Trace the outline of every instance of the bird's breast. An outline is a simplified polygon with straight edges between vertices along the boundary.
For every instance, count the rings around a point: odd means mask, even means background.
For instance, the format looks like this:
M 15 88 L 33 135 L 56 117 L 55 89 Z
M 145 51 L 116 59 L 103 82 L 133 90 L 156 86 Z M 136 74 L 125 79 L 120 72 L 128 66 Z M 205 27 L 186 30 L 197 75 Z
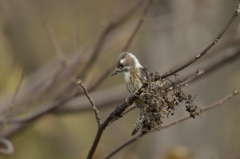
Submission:
M 134 95 L 134 92 L 141 88 L 142 84 L 141 80 L 140 79 L 139 74 L 132 74 L 129 72 L 125 72 L 124 74 L 126 86 L 128 90 L 131 95 Z

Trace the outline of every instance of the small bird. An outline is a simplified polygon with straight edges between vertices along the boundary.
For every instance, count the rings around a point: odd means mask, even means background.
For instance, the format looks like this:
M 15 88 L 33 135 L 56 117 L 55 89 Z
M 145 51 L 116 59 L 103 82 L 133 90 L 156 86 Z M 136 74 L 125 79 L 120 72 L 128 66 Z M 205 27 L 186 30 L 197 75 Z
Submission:
M 134 93 L 141 88 L 143 84 L 143 80 L 146 79 L 146 74 L 144 70 L 143 71 L 143 66 L 140 64 L 138 59 L 131 53 L 127 52 L 122 52 L 117 59 L 116 69 L 115 70 L 111 76 L 115 75 L 119 73 L 123 73 L 127 89 L 132 96 L 136 94 Z M 135 135 L 141 126 L 144 118 L 144 107 L 145 105 L 142 94 L 139 97 L 135 102 L 137 108 L 140 109 L 140 114 L 134 126 L 133 130 L 132 135 Z

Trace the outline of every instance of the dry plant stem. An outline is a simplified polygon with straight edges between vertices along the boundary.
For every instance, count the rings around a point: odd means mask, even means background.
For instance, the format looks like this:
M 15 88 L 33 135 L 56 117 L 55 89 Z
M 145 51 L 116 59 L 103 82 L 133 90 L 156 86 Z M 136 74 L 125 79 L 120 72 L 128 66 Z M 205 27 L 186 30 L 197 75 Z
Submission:
M 236 10 L 231 18 L 227 24 L 214 40 L 212 43 L 199 54 L 198 54 L 191 60 L 185 64 L 174 70 L 170 72 L 165 74 L 166 75 L 161 76 L 162 79 L 172 75 L 182 70 L 188 66 L 195 62 L 206 54 L 207 54 L 210 49 L 219 41 L 222 36 L 230 26 L 238 15 L 239 14 L 238 10 Z M 239 3 L 240 5 L 240 2 Z
M 77 83 L 80 87 L 81 86 L 85 93 L 85 94 L 90 102 L 95 113 L 96 119 L 99 127 L 100 127 L 102 123 L 101 124 L 101 119 L 98 109 L 96 107 L 94 102 L 89 95 L 89 94 L 86 88 L 83 84 L 81 80 L 79 79 Z
M 123 103 L 121 106 L 117 106 L 117 107 L 107 118 L 99 128 L 95 137 L 94 141 L 88 154 L 87 159 L 91 159 L 92 158 L 95 151 L 97 147 L 101 137 L 104 130 L 113 119 L 121 117 L 122 113 L 126 110 L 126 108 L 130 106 L 138 97 L 134 96 L 132 96 L 128 98 L 128 102 Z M 142 90 L 141 89 L 146 87 L 149 85 L 145 83 L 137 92 L 136 95 L 140 95 L 142 92 Z
M 137 24 L 134 30 L 128 40 L 124 48 L 123 47 L 123 51 L 127 51 L 133 40 L 135 36 L 139 30 L 146 18 L 146 16 L 149 10 L 151 5 L 155 0 L 149 0 L 148 3 L 144 9 L 144 10 L 141 17 L 140 18 L 140 19 Z
M 122 144 L 110 153 L 101 159 L 107 159 L 111 157 L 117 153 L 118 152 L 125 147 L 129 145 L 143 136 L 145 134 L 139 133 L 139 134 L 134 137 L 133 137 Z M 213 104 L 201 109 L 202 111 L 206 111 L 221 105 L 228 100 L 235 96 L 239 94 L 239 92 L 235 90 L 234 89 L 233 93 L 230 94 L 225 97 L 219 101 Z M 168 128 L 179 123 L 191 118 L 190 116 L 186 116 L 184 117 L 179 119 L 175 121 L 170 123 L 163 126 L 162 126 L 161 130 L 167 128 Z M 157 131 L 153 131 L 151 132 L 155 132 Z

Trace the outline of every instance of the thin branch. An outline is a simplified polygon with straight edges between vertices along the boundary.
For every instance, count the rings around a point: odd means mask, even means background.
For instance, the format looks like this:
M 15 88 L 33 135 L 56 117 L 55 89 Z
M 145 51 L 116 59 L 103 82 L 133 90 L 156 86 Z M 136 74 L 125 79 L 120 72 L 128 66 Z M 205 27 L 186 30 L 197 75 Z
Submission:
M 111 157 L 117 153 L 118 152 L 125 147 L 129 145 L 140 138 L 144 135 L 143 133 L 139 133 L 139 134 L 134 137 L 133 137 L 122 144 L 110 153 L 101 159 L 107 159 Z M 225 97 L 219 101 L 213 104 L 201 109 L 201 111 L 206 111 L 221 105 L 228 100 L 235 96 L 239 94 L 239 92 L 235 90 L 234 89 L 233 93 L 230 94 Z M 179 123 L 191 118 L 189 115 L 187 116 L 186 116 L 175 121 L 165 125 L 161 128 L 161 130 L 167 128 L 168 128 Z M 150 131 L 153 132 L 157 132 L 155 131 Z
M 188 66 L 195 62 L 206 54 L 207 54 L 210 49 L 219 41 L 222 36 L 230 26 L 238 15 L 239 14 L 238 10 L 236 10 L 233 15 L 229 21 L 223 29 L 214 40 L 211 44 L 207 47 L 199 54 L 198 54 L 191 60 L 185 64 L 176 69 L 175 70 L 165 74 L 166 75 L 161 76 L 162 79 L 172 75 L 182 70 Z
M 124 102 L 121 106 L 117 106 L 117 107 L 107 118 L 104 122 L 99 128 L 94 140 L 93 144 L 92 144 L 91 148 L 87 157 L 87 159 L 91 159 L 96 149 L 101 138 L 102 134 L 104 130 L 112 120 L 116 118 L 120 118 L 122 114 L 126 109 L 128 107 L 138 98 L 138 97 L 134 95 L 128 98 L 128 102 Z M 137 91 L 136 95 L 140 95 L 142 92 L 142 88 L 144 88 L 148 86 L 148 84 L 144 83 L 142 87 Z
M 80 87 L 81 86 L 84 91 L 86 96 L 90 102 L 95 113 L 96 119 L 99 127 L 100 127 L 102 123 L 101 124 L 101 120 L 99 112 L 96 106 L 95 105 L 94 101 L 93 101 L 89 95 L 89 94 L 86 88 L 83 84 L 81 80 L 79 79 L 77 83 Z

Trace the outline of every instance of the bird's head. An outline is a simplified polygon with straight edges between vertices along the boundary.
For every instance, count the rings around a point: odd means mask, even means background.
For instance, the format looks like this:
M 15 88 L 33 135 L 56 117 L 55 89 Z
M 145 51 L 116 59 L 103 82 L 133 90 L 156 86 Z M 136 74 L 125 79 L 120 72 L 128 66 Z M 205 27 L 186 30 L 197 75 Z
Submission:
M 115 70 L 111 76 L 115 75 L 119 73 L 125 73 L 130 72 L 131 69 L 133 69 L 137 68 L 142 67 L 138 60 L 132 53 L 124 52 L 120 54 L 117 59 L 116 69 Z

